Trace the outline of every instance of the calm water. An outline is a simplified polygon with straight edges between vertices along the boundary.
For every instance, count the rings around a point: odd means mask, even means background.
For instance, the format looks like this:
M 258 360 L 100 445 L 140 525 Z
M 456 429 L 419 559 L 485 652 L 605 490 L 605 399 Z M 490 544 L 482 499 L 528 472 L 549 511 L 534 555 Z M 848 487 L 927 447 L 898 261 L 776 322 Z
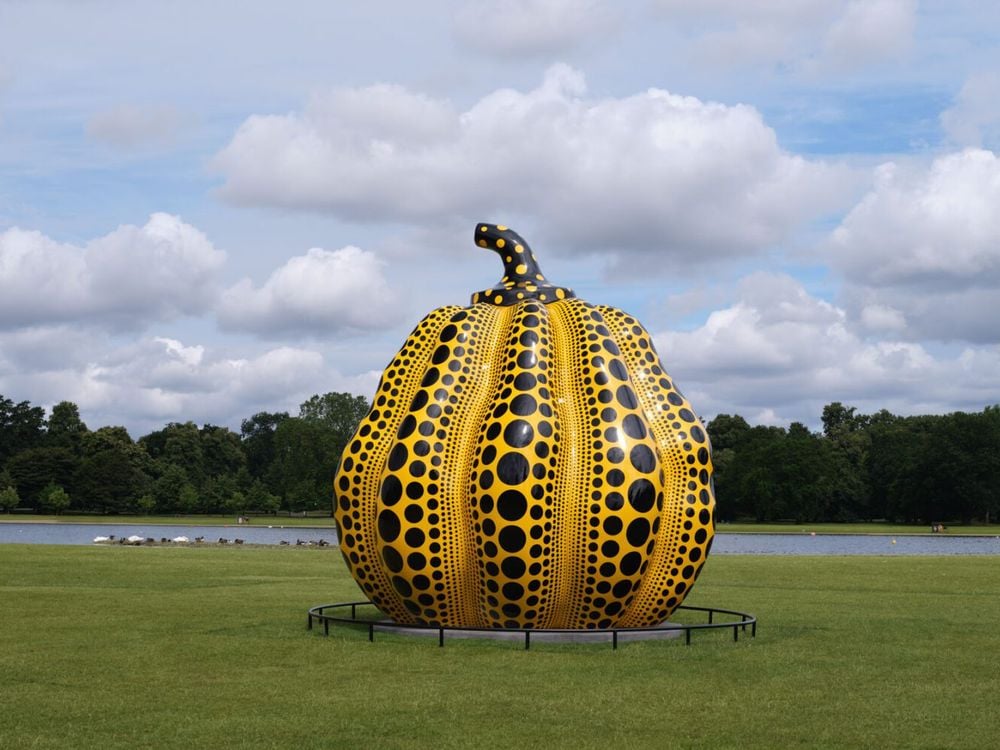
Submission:
M 231 542 L 238 537 L 247 543 L 277 545 L 284 541 L 294 545 L 297 540 L 317 542 L 321 540 L 332 543 L 336 541 L 335 529 L 330 528 L 323 529 L 298 527 L 270 528 L 263 525 L 199 526 L 100 524 L 0 523 L 0 543 L 57 544 L 92 544 L 95 537 L 113 535 L 117 538 L 125 538 L 134 535 L 159 540 L 163 538 L 171 539 L 178 536 L 186 536 L 193 542 L 196 537 L 203 536 L 206 543 L 217 543 L 221 537 Z
M 803 555 L 1000 555 L 1000 536 L 963 537 L 949 534 L 910 536 L 866 535 L 752 534 L 722 533 L 716 535 L 711 554 Z M 336 542 L 336 536 L 333 528 L 271 527 L 250 525 L 214 526 L 191 526 L 19 523 L 0 523 L 0 543 L 59 544 L 92 544 L 95 537 L 115 535 L 118 539 L 134 535 L 157 540 L 185 535 L 192 540 L 202 535 L 207 543 L 217 543 L 220 537 L 231 541 L 238 537 L 247 543 L 276 545 L 283 541 L 293 544 L 298 540 Z

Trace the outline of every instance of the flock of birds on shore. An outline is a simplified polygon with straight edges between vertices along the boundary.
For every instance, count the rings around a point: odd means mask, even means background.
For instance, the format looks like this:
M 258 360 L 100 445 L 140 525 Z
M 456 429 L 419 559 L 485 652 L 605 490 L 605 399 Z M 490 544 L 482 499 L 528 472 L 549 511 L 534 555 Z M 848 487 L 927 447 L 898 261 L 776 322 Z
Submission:
M 205 536 L 196 536 L 193 541 L 188 536 L 179 536 L 171 538 L 161 537 L 158 541 L 154 538 L 135 535 L 124 537 L 118 537 L 114 535 L 102 536 L 93 538 L 94 544 L 116 544 L 130 546 L 165 544 L 171 545 L 198 544 L 206 544 Z M 331 546 L 331 543 L 323 539 L 317 541 L 296 539 L 294 543 L 284 540 L 278 542 L 278 546 L 315 546 L 322 547 Z M 208 544 L 226 545 L 230 544 L 241 545 L 245 543 L 245 539 L 237 538 L 231 539 L 220 537 L 216 541 L 208 540 Z

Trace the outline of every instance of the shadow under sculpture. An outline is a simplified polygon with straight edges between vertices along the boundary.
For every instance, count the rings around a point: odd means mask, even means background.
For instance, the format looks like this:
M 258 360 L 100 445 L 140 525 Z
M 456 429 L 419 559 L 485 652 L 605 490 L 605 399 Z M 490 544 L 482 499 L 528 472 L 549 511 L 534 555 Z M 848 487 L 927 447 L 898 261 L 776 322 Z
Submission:
M 370 412 L 343 453 L 335 480 L 335 516 L 343 556 L 357 584 L 384 614 L 401 624 L 472 628 L 599 629 L 655 626 L 666 620 L 690 591 L 709 553 L 714 533 L 711 447 L 702 424 L 663 367 L 646 330 L 634 318 L 616 308 L 590 304 L 546 280 L 528 244 L 508 227 L 483 223 L 475 227 L 475 243 L 500 255 L 505 274 L 497 286 L 473 294 L 470 307 L 448 306 L 434 310 L 419 323 L 384 372 Z

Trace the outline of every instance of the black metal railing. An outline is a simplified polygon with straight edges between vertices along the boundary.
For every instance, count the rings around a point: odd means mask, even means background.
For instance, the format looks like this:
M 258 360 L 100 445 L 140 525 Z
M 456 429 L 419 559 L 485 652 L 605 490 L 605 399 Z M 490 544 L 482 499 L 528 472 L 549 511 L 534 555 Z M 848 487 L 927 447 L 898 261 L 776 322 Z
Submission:
M 734 643 L 738 641 L 740 633 L 750 629 L 750 638 L 756 638 L 757 620 L 755 615 L 724 609 L 681 605 L 678 610 L 707 613 L 707 622 L 695 623 L 680 623 L 670 622 L 650 627 L 613 628 L 605 629 L 556 629 L 456 627 L 400 624 L 387 619 L 379 611 L 377 619 L 358 616 L 358 607 L 375 607 L 368 601 L 357 601 L 318 605 L 308 609 L 307 629 L 313 630 L 315 622 L 322 622 L 325 635 L 329 635 L 330 623 L 367 626 L 368 640 L 373 642 L 376 629 L 391 631 L 396 630 L 438 632 L 438 646 L 444 646 L 446 632 L 459 633 L 521 634 L 524 638 L 524 649 L 530 649 L 531 635 L 570 635 L 587 639 L 611 636 L 612 649 L 617 649 L 620 634 L 645 634 L 656 633 L 673 634 L 684 631 L 686 645 L 690 645 L 692 630 L 732 629 Z M 350 616 L 338 614 L 329 614 L 328 610 L 338 611 L 350 608 Z M 716 620 L 716 615 L 727 615 L 737 619 Z

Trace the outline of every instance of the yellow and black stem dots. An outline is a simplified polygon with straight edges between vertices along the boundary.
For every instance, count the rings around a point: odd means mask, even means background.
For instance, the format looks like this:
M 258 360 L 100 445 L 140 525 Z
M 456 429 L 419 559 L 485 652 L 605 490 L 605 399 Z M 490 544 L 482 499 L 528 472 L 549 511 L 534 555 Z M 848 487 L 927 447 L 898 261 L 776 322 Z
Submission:
M 445 307 L 432 312 L 416 327 L 382 376 L 371 411 L 344 452 L 335 480 L 335 515 L 343 556 L 356 581 L 373 603 L 397 622 L 465 627 L 596 628 L 650 626 L 667 620 L 693 585 L 710 550 L 714 532 L 711 445 L 701 423 L 660 362 L 648 333 L 634 318 L 614 308 L 591 305 L 545 279 L 527 242 L 505 226 L 478 224 L 475 242 L 500 254 L 505 275 L 497 286 L 475 294 L 469 308 Z

